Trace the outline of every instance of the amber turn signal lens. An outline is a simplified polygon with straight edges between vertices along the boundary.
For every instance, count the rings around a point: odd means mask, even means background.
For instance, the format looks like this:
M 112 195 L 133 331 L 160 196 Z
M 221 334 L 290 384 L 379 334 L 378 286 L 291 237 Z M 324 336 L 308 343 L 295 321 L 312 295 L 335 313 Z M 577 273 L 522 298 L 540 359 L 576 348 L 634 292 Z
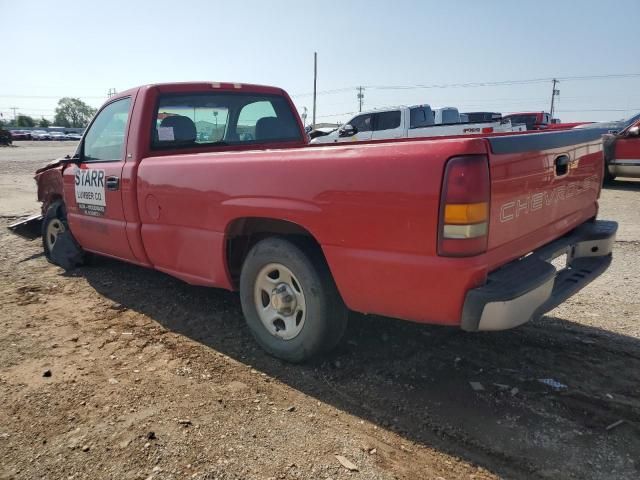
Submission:
M 483 222 L 488 219 L 488 204 L 485 202 L 478 202 L 480 203 L 460 204 L 448 204 L 445 206 L 444 219 L 444 224 L 465 225 Z

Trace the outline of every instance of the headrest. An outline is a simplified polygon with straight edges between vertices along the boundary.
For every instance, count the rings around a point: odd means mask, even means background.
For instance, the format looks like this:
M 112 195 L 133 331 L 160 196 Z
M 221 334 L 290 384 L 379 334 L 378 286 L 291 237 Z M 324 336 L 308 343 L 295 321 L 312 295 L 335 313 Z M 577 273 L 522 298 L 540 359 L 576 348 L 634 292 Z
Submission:
M 161 122 L 160 127 L 172 127 L 173 131 L 174 141 L 183 142 L 195 141 L 197 134 L 195 124 L 190 118 L 179 115 L 174 115 L 164 118 Z

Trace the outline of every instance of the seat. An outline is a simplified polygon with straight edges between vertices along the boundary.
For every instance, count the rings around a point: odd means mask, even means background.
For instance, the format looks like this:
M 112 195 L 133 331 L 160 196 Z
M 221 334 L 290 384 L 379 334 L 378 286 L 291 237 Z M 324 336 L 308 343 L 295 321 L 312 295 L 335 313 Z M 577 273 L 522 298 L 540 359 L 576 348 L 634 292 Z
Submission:
M 265 117 L 258 120 L 255 127 L 255 137 L 256 141 L 265 140 L 281 139 L 285 136 L 282 130 L 282 123 L 277 117 Z
M 189 118 L 181 115 L 172 115 L 163 119 L 160 124 L 160 127 L 172 127 L 173 131 L 174 141 L 179 142 L 193 142 L 196 140 L 197 132 L 194 122 Z

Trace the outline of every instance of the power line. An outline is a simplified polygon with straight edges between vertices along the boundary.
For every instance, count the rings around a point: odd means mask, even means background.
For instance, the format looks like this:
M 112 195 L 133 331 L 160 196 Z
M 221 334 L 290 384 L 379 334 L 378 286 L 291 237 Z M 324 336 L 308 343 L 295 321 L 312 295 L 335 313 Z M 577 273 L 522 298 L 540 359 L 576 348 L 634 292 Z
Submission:
M 640 110 L 640 107 L 629 107 L 631 108 L 623 109 L 590 109 L 560 110 L 556 110 L 559 112 L 563 112 L 567 113 L 574 112 L 634 112 Z
M 366 88 L 380 90 L 401 90 L 424 89 L 463 88 L 469 88 L 493 86 L 503 86 L 546 83 L 554 81 L 574 81 L 595 80 L 619 78 L 635 78 L 640 77 L 640 73 L 628 73 L 626 74 L 613 74 L 599 75 L 577 76 L 553 77 L 514 80 L 494 81 L 459 83 L 429 84 L 399 85 L 366 85 L 362 88 Z M 358 86 L 354 86 L 316 92 L 319 94 L 332 94 L 344 92 L 359 88 Z M 310 93 L 300 93 L 291 96 L 296 97 L 311 95 Z

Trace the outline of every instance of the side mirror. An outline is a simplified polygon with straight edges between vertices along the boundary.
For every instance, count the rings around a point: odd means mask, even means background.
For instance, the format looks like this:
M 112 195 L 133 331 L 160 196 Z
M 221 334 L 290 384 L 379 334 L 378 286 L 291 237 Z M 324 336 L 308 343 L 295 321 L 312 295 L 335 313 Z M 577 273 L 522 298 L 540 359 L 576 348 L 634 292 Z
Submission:
M 636 125 L 632 127 L 627 131 L 627 136 L 630 137 L 636 137 L 640 136 L 640 126 Z
M 347 124 L 339 130 L 339 136 L 342 137 L 349 137 L 355 135 L 357 132 L 357 128 L 351 125 L 351 124 Z

